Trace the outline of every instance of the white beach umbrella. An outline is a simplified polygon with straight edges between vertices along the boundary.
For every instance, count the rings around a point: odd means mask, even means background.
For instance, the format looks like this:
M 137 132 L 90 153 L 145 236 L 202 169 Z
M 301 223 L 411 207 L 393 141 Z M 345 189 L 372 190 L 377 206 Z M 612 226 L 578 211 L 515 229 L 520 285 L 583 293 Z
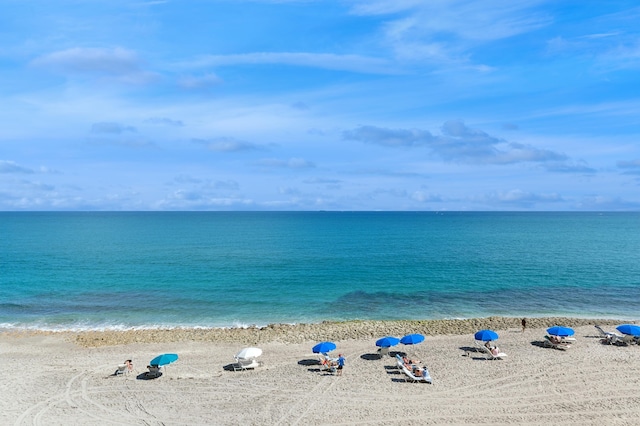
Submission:
M 249 347 L 241 350 L 235 357 L 237 359 L 242 359 L 246 360 L 259 357 L 262 353 L 262 349 L 254 347 Z

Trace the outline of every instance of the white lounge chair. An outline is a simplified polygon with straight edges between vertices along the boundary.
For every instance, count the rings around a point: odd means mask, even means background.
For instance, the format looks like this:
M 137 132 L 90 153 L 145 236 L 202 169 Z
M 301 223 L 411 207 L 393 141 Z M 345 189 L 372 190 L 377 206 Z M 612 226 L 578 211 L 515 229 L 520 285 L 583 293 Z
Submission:
M 128 373 L 127 365 L 125 364 L 119 364 L 114 374 L 116 376 L 120 375 L 124 375 Z
M 329 371 L 333 373 L 335 373 L 337 368 L 337 358 L 332 358 L 325 354 L 321 354 L 320 353 L 319 358 L 320 363 L 325 371 Z
M 594 327 L 598 330 L 605 343 L 609 344 L 624 345 L 628 345 L 634 343 L 634 337 L 629 335 L 623 335 L 613 332 L 608 332 L 604 330 L 599 326 L 595 325 Z
M 427 383 L 432 384 L 432 379 L 426 367 L 423 367 L 423 372 L 424 370 L 425 374 L 421 376 L 415 376 L 412 371 L 411 371 L 404 366 L 402 366 L 402 370 L 405 375 L 406 376 L 405 381 L 418 382 L 423 382 Z
M 262 365 L 262 363 L 254 358 L 248 359 L 236 358 L 236 363 L 233 365 L 234 371 L 252 369 L 254 369 Z
M 555 341 L 547 335 L 545 335 L 544 346 L 560 350 L 565 350 L 570 349 L 571 345 L 567 343 L 563 343 L 560 339 L 560 341 Z
M 622 336 L 618 335 L 614 335 L 612 339 L 612 344 L 617 344 L 626 346 L 637 343 L 636 338 L 635 336 L 631 335 L 624 335 Z
M 476 347 L 485 355 L 486 359 L 493 360 L 502 359 L 508 355 L 506 353 L 500 352 L 494 354 L 491 349 L 490 349 L 476 340 Z
M 598 331 L 601 337 L 602 337 L 608 340 L 613 336 L 617 334 L 613 332 L 608 332 L 598 325 L 594 325 L 594 326 Z
M 485 352 L 487 359 L 492 360 L 498 360 L 502 359 L 507 356 L 507 354 L 497 351 L 494 353 L 491 349 L 485 348 Z

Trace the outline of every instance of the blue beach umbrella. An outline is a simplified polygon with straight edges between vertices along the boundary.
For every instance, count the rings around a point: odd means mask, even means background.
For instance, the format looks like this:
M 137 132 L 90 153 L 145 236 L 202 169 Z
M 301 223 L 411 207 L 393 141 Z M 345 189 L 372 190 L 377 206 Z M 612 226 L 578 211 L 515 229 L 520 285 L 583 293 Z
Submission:
M 565 337 L 574 335 L 574 331 L 572 328 L 560 326 L 554 326 L 547 329 L 547 334 L 563 337 Z
M 498 334 L 494 331 L 486 329 L 484 330 L 480 330 L 474 334 L 475 341 L 476 340 L 480 340 L 486 342 L 496 340 L 499 338 Z
M 410 335 L 406 335 L 400 339 L 400 343 L 406 345 L 420 344 L 425 338 L 423 335 L 419 334 L 408 334 Z
M 336 349 L 336 344 L 332 342 L 321 342 L 315 345 L 312 349 L 313 353 L 322 353 L 329 352 Z
M 169 364 L 176 361 L 178 359 L 178 355 L 176 354 L 162 354 L 152 359 L 149 363 L 149 365 L 158 367 Z
M 623 324 L 616 327 L 617 330 L 624 334 L 636 336 L 640 336 L 640 326 L 633 324 Z
M 398 338 L 390 336 L 386 336 L 386 337 L 381 338 L 376 341 L 376 346 L 381 347 L 389 347 L 397 345 L 400 341 Z

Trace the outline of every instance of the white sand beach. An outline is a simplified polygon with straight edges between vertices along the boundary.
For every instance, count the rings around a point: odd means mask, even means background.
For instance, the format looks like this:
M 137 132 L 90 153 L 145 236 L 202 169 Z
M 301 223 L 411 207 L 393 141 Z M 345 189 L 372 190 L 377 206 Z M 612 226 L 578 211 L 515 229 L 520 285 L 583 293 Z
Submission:
M 498 345 L 508 356 L 503 360 L 490 361 L 474 350 L 473 334 L 427 334 L 424 342 L 418 345 L 393 347 L 428 365 L 434 384 L 405 382 L 392 357 L 376 358 L 375 337 L 334 339 L 338 350 L 346 356 L 346 366 L 342 377 L 322 372 L 310 348 L 321 339 L 311 339 L 307 330 L 295 339 L 271 338 L 257 343 L 263 350 L 262 367 L 246 371 L 225 370 L 234 360 L 232 356 L 250 342 L 232 342 L 233 332 L 226 338 L 199 341 L 175 331 L 154 343 L 152 336 L 133 343 L 130 333 L 119 342 L 99 343 L 101 333 L 88 334 L 97 344 L 91 345 L 74 333 L 0 333 L 0 357 L 4 379 L 0 383 L 0 425 L 317 425 L 396 424 L 411 425 L 436 424 L 638 424 L 640 417 L 640 346 L 617 347 L 602 344 L 593 325 L 575 326 L 576 343 L 567 352 L 541 347 L 546 328 L 540 325 L 546 320 L 531 321 L 535 327 L 522 332 L 514 318 L 510 327 L 494 328 L 500 335 Z M 167 366 L 161 378 L 142 380 L 148 361 L 160 353 L 178 353 L 179 361 Z M 134 374 L 113 377 L 116 366 L 129 358 L 134 361 Z M 603 327 L 613 330 L 615 321 Z

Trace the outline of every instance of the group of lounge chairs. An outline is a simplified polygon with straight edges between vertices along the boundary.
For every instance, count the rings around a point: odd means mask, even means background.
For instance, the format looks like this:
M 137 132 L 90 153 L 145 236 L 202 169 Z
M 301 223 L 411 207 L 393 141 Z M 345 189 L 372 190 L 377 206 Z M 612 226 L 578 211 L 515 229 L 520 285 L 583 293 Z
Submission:
M 603 343 L 611 345 L 626 346 L 634 344 L 640 344 L 640 336 L 636 336 L 629 334 L 621 334 L 614 332 L 605 331 L 601 326 L 595 325 L 596 330 L 598 331 Z M 543 343 L 545 347 L 548 347 L 561 350 L 567 350 L 576 342 L 576 338 L 565 336 L 546 335 Z
M 593 326 L 598 330 L 602 338 L 604 343 L 612 345 L 627 346 L 633 344 L 640 344 L 640 336 L 626 335 L 619 334 L 614 332 L 608 332 L 602 329 L 603 328 L 598 325 Z
M 118 364 L 113 376 L 125 376 L 130 374 L 134 372 L 133 368 L 133 364 L 131 360 L 127 360 L 122 364 Z M 148 365 L 147 367 L 148 371 L 144 373 L 145 378 L 156 378 L 162 375 L 161 368 L 162 370 L 162 366 L 156 365 Z

